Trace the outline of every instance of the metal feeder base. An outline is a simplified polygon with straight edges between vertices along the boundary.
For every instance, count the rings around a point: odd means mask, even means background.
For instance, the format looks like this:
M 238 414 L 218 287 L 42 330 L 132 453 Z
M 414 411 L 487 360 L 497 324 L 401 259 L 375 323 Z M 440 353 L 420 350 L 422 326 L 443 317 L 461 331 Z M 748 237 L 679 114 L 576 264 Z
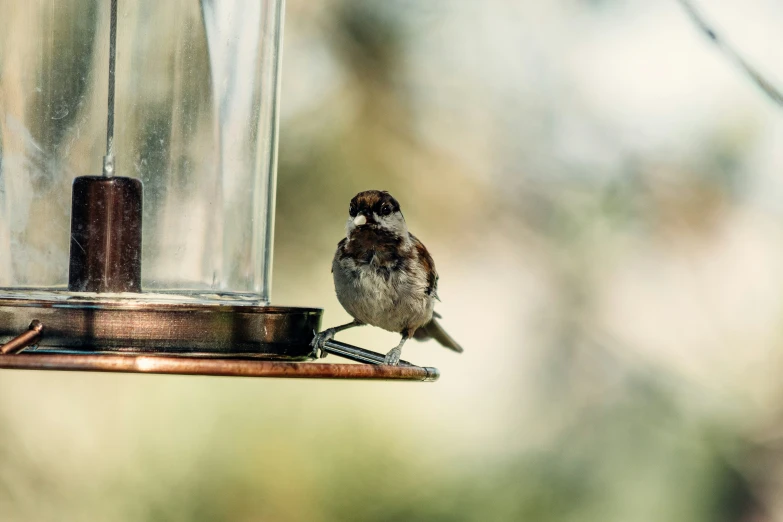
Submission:
M 403 361 L 397 366 L 382 365 L 383 355 L 332 340 L 325 342 L 320 355 L 332 354 L 371 364 L 328 364 L 295 362 L 314 358 L 310 344 L 313 334 L 320 326 L 322 309 L 266 306 L 230 306 L 210 304 L 171 304 L 94 300 L 57 301 L 30 299 L 0 299 L 0 369 L 52 370 L 255 377 L 435 381 L 440 377 L 437 368 L 419 367 Z
M 322 310 L 313 308 L 238 305 L 150 303 L 136 303 L 128 301 L 80 300 L 74 302 L 28 299 L 0 299 L 0 345 L 27 330 L 33 320 L 39 320 L 45 327 L 45 333 L 36 347 L 25 352 L 117 353 L 197 355 L 204 357 L 255 357 L 284 360 L 304 360 L 310 357 L 312 349 L 309 345 L 314 332 L 319 329 Z

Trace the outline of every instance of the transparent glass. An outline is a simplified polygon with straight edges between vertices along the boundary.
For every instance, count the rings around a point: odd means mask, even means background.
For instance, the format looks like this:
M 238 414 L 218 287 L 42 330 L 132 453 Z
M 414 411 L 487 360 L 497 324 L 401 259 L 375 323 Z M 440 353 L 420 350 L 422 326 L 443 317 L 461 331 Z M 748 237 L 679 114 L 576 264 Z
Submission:
M 118 13 L 115 118 L 116 175 L 139 178 L 143 182 L 142 287 L 146 295 L 162 294 L 174 300 L 208 299 L 265 304 L 269 301 L 276 165 L 279 74 L 283 0 L 120 0 Z M 106 0 L 0 2 L 0 293 L 62 298 L 68 283 L 71 200 L 71 184 L 76 176 L 100 174 L 106 145 L 110 3 Z

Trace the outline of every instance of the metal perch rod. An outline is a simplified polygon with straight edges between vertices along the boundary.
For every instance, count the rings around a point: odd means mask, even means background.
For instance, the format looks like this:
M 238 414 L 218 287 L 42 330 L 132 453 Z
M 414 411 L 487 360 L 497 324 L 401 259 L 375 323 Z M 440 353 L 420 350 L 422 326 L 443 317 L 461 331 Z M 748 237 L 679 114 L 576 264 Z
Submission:
M 28 330 L 4 344 L 0 348 L 0 352 L 4 355 L 15 354 L 36 343 L 41 337 L 43 329 L 43 324 L 37 320 L 33 320 Z
M 385 356 L 381 354 L 331 339 L 325 342 L 323 346 L 323 352 L 336 355 L 359 362 L 380 365 L 385 364 Z M 399 366 L 415 366 L 408 362 L 403 360 L 399 361 Z

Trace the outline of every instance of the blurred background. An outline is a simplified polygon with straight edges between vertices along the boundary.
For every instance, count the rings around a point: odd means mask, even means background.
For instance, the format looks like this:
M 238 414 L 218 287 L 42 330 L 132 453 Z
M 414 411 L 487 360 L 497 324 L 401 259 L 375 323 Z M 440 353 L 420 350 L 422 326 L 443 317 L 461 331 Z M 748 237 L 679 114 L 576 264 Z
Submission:
M 19 372 L 0 372 L 0 519 L 11 521 L 213 521 L 457 520 L 759 522 L 783 519 L 783 386 L 783 123 L 777 106 L 697 29 L 677 1 L 609 0 L 429 0 L 287 0 L 283 61 L 280 149 L 272 301 L 276 304 L 324 307 L 324 328 L 348 321 L 334 294 L 329 266 L 354 193 L 371 188 L 389 190 L 400 202 L 411 230 L 427 245 L 439 268 L 442 324 L 466 349 L 460 356 L 432 344 L 406 344 L 402 358 L 442 370 L 436 384 L 378 383 Z M 773 0 L 706 0 L 698 4 L 722 35 L 772 82 L 783 85 L 783 46 L 778 45 L 783 5 Z M 339 338 L 383 353 L 398 343 L 397 335 L 364 327 L 340 334 Z

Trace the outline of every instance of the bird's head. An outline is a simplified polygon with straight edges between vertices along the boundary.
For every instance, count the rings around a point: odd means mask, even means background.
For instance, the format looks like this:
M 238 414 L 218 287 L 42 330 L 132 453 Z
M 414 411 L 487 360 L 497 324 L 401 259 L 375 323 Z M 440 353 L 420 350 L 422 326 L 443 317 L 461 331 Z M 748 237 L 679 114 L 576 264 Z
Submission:
M 349 238 L 356 229 L 382 231 L 397 236 L 403 236 L 408 233 L 406 223 L 397 200 L 386 191 L 368 190 L 358 194 L 351 200 L 349 208 L 349 217 L 346 224 L 346 233 Z

